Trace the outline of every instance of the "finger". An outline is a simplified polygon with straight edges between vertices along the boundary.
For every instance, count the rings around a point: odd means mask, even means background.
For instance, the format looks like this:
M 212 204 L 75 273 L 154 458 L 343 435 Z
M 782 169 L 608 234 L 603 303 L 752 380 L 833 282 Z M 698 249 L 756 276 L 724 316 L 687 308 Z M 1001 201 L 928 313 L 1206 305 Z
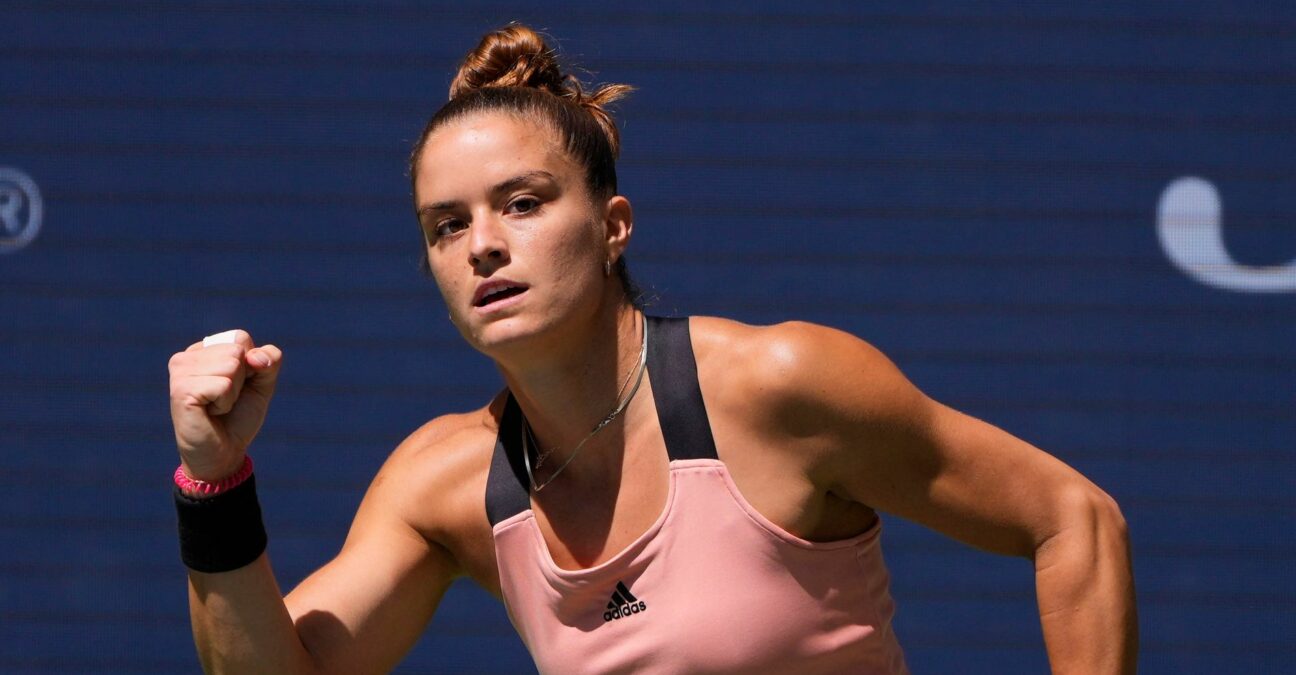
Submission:
M 226 380 L 223 390 L 214 400 L 205 407 L 209 414 L 215 416 L 219 416 L 227 414 L 234 408 L 241 394 L 240 384 L 237 377 Z
M 207 336 L 203 339 L 203 346 L 206 347 L 223 344 L 232 344 L 240 346 L 245 350 L 254 348 L 255 344 L 247 331 L 240 329 L 233 329 Z
M 246 365 L 246 349 L 240 344 L 217 343 L 203 348 L 197 357 L 200 363 L 193 366 L 199 376 L 217 376 L 228 378 L 229 382 L 228 388 L 209 404 L 208 410 L 211 415 L 223 415 L 232 410 L 241 393 L 247 376 L 253 370 Z
M 255 346 L 249 333 L 241 329 L 232 329 L 225 331 L 216 333 L 204 337 L 202 341 L 190 345 L 185 351 L 194 351 L 221 344 L 235 344 L 240 345 L 245 349 L 250 349 Z
M 204 347 L 211 346 L 217 344 L 231 344 L 235 343 L 238 329 L 234 329 L 206 336 L 203 340 Z
M 228 332 L 234 334 L 233 343 L 239 345 L 246 350 L 252 349 L 256 346 L 251 336 L 246 330 L 236 329 Z
M 282 363 L 283 355 L 281 350 L 273 344 L 266 344 L 249 351 L 245 360 L 253 367 L 248 374 L 243 387 L 245 387 L 268 396 L 273 390 Z
M 233 380 L 229 377 L 218 375 L 189 376 L 184 383 L 185 393 L 176 399 L 180 404 L 186 407 L 198 407 L 205 408 L 209 415 L 220 415 L 226 413 L 232 405 L 234 398 L 230 396 L 233 389 Z
M 248 350 L 245 354 L 245 360 L 247 364 L 257 370 L 262 370 L 275 367 L 277 363 L 282 357 L 281 351 L 275 346 L 271 344 L 268 344 Z
M 167 364 L 172 377 L 194 374 L 222 374 L 231 376 L 243 368 L 244 348 L 235 344 L 218 344 L 205 347 L 200 341 L 191 345 L 182 352 L 174 354 Z

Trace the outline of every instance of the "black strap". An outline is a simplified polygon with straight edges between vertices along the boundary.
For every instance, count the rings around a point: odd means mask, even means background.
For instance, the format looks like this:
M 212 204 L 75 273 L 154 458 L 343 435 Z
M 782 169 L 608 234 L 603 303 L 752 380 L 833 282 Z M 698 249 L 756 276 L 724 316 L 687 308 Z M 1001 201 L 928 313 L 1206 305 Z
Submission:
M 699 459 L 717 459 L 717 453 L 699 384 L 687 318 L 670 318 L 647 316 L 648 343 L 647 368 L 651 377 L 654 402 L 670 460 Z M 492 526 L 530 508 L 530 492 L 522 452 L 522 412 L 513 396 L 509 392 L 501 419 L 486 490 L 486 512 Z
M 522 424 L 522 415 L 520 407 L 509 391 L 501 418 L 486 489 L 486 510 L 491 527 L 530 508 L 529 483 L 525 468 L 521 442 Z
M 698 380 L 696 364 L 691 342 L 688 318 L 646 317 L 648 321 L 649 341 L 647 360 L 652 383 L 654 401 L 669 457 L 673 460 L 698 459 L 718 459 L 716 449 Z

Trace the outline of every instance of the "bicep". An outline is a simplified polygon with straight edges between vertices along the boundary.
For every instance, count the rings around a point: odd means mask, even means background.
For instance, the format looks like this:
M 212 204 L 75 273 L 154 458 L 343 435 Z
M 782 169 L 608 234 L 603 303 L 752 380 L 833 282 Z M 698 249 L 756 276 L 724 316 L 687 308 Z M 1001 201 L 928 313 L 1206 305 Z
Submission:
M 343 548 L 335 558 L 305 579 L 284 599 L 302 641 L 323 673 L 389 673 L 419 638 L 458 569 L 449 551 L 425 538 L 400 517 L 389 490 L 371 488 L 359 510 Z

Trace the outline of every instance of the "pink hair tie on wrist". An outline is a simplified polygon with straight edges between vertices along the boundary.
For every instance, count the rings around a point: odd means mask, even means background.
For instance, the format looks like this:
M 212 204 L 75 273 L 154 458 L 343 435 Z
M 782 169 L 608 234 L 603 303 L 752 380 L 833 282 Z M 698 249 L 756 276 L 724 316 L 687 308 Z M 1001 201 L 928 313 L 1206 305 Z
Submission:
M 215 482 L 204 481 L 192 478 L 185 473 L 182 465 L 177 468 L 174 474 L 174 481 L 177 487 L 186 494 L 212 496 L 229 490 L 246 481 L 253 474 L 253 464 L 250 456 L 245 456 L 242 466 L 234 473 Z

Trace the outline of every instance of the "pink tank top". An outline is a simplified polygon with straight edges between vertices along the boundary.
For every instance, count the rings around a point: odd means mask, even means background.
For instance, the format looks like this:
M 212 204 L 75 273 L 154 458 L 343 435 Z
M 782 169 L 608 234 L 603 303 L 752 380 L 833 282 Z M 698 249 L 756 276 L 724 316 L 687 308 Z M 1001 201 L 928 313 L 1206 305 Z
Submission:
M 762 516 L 740 495 L 723 463 L 717 459 L 696 376 L 687 319 L 649 318 L 649 368 L 653 378 L 655 403 L 670 457 L 669 490 L 664 510 L 649 529 L 612 558 L 592 568 L 570 571 L 554 564 L 530 506 L 529 489 L 520 453 L 521 411 L 510 395 L 502 421 L 487 489 L 487 512 L 491 519 L 503 597 L 509 616 L 542 673 L 908 673 L 903 655 L 890 624 L 894 611 L 880 545 L 881 520 L 861 534 L 844 540 L 818 543 L 795 537 Z

